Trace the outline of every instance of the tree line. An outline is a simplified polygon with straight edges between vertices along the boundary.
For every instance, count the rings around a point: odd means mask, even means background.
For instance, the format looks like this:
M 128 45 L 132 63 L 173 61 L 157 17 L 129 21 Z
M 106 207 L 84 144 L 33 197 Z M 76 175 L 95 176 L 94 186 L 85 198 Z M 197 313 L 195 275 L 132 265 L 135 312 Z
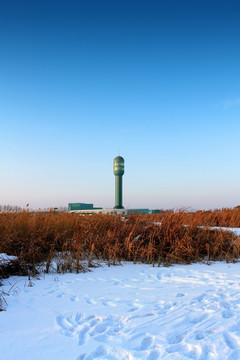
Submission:
M 0 211 L 22 211 L 23 209 L 23 208 L 17 205 L 11 205 L 7 204 L 9 205 L 0 205 Z M 53 209 L 61 211 L 67 211 L 67 207 L 65 206 L 60 206 L 58 207 L 50 207 L 42 209 L 39 208 L 38 210 L 51 210 Z M 29 204 L 27 204 L 27 208 L 30 210 L 33 210 L 29 208 Z

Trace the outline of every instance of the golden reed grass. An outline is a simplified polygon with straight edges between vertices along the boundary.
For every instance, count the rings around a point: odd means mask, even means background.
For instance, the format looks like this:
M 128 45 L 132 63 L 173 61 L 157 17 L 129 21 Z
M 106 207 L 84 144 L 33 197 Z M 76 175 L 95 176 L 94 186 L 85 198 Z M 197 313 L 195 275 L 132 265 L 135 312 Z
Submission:
M 194 212 L 184 211 L 179 211 L 182 215 L 183 220 L 185 224 L 192 224 L 204 226 L 232 227 L 240 227 L 240 206 L 233 209 L 227 208 L 205 211 L 198 211 Z M 154 221 L 160 221 L 167 213 L 161 213 L 159 214 L 151 215 L 151 219 L 154 219 Z
M 155 265 L 179 263 L 189 263 L 199 261 L 209 262 L 217 260 L 238 261 L 240 252 L 240 240 L 234 233 L 217 229 L 211 229 L 210 226 L 240 226 L 240 209 L 225 209 L 220 211 L 188 213 L 184 212 L 149 215 L 131 215 L 124 219 L 120 216 L 104 215 L 80 216 L 76 214 L 64 213 L 32 213 L 28 211 L 0 213 L 0 253 L 18 256 L 18 260 L 7 267 L 0 267 L 0 277 L 13 273 L 17 274 L 34 273 L 41 265 L 47 273 L 53 266 L 57 272 L 76 271 L 85 271 L 88 267 L 95 266 L 98 261 L 106 261 L 110 265 L 129 260 L 135 262 L 141 261 Z

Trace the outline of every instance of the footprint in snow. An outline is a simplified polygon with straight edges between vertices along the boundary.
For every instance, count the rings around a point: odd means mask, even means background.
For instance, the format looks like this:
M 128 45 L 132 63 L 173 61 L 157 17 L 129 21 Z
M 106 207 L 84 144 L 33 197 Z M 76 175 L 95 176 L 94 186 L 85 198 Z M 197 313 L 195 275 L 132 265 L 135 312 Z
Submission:
M 129 338 L 127 342 L 129 344 L 127 344 L 129 349 L 139 351 L 139 350 L 143 350 L 142 347 L 142 346 L 144 347 L 151 342 L 152 342 L 149 338 L 148 336 L 147 338 L 145 333 L 138 333 Z
M 84 298 L 86 303 L 88 304 L 95 305 L 97 304 L 97 301 L 92 298 L 86 297 Z
M 135 300 L 136 301 L 131 302 L 127 304 L 130 308 L 131 309 L 126 310 L 129 312 L 133 312 L 138 310 L 142 308 L 143 306 L 143 305 L 139 303 L 139 302 Z
M 194 313 L 192 314 L 191 314 L 187 316 L 187 320 L 192 324 L 197 324 L 201 322 L 207 318 L 208 316 L 208 314 L 204 313 Z
M 200 340 L 205 339 L 205 338 L 213 333 L 211 330 L 205 331 L 197 330 L 199 331 L 195 331 L 193 335 L 193 338 L 196 340 Z
M 89 355 L 85 354 L 81 354 L 76 360 L 93 360 L 97 359 L 108 360 L 119 360 L 119 358 L 117 358 L 113 355 L 108 352 L 107 347 L 106 347 L 102 345 L 98 347 Z M 128 357 L 127 355 L 126 359 L 130 359 L 129 355 Z
M 63 335 L 70 337 L 74 336 L 73 335 L 74 328 L 72 322 L 67 319 L 67 318 L 60 316 L 59 315 L 56 319 L 57 324 L 60 326 L 61 330 L 60 330 Z
M 119 285 L 121 284 L 121 282 L 117 280 L 118 281 L 114 281 L 113 285 L 116 285 L 114 286 Z
M 234 315 L 234 313 L 230 310 L 225 310 L 223 311 L 222 312 L 222 317 L 226 319 L 228 318 L 232 318 Z
M 183 334 L 179 334 L 174 332 L 167 335 L 167 342 L 170 344 L 176 344 L 180 343 L 183 339 Z
M 231 306 L 228 302 L 226 302 L 222 301 L 221 303 L 220 301 L 220 306 L 227 310 L 230 310 Z
M 226 345 L 233 350 L 238 349 L 239 349 L 239 345 L 240 345 L 238 337 L 237 337 L 234 335 L 230 334 L 226 332 L 224 332 L 223 335 Z
M 201 351 L 201 355 L 199 359 L 200 360 L 216 359 L 216 351 L 217 353 L 215 345 L 209 344 L 204 344 L 202 347 Z
M 202 294 L 193 299 L 194 300 L 195 300 L 201 303 L 205 298 L 206 296 L 206 294 Z
M 56 291 L 54 290 L 50 290 L 52 291 L 48 291 L 48 293 L 49 295 L 54 293 Z
M 90 328 L 88 325 L 84 325 L 82 329 L 80 331 L 79 329 L 78 341 L 78 345 L 83 345 L 86 341 L 86 337 L 88 332 Z
M 105 300 L 103 301 L 102 302 L 103 305 L 108 307 L 108 306 L 112 307 L 116 307 L 117 305 L 111 301 Z
M 178 297 L 184 297 L 186 295 L 183 293 L 179 293 L 175 296 Z
M 56 297 L 57 298 L 62 298 L 64 295 L 64 293 L 59 293 L 61 294 L 57 294 Z
M 157 279 L 160 280 L 162 279 L 162 275 L 159 271 L 157 274 Z
M 100 334 L 106 331 L 107 328 L 104 324 L 100 323 L 101 324 L 96 325 L 91 332 L 90 335 L 93 336 L 97 334 Z
M 160 360 L 160 352 L 157 350 L 152 350 L 149 354 L 147 358 L 147 360 L 158 360 L 158 359 Z
M 153 338 L 150 336 L 148 336 L 144 338 L 141 342 L 141 350 L 145 350 L 149 349 L 153 342 Z

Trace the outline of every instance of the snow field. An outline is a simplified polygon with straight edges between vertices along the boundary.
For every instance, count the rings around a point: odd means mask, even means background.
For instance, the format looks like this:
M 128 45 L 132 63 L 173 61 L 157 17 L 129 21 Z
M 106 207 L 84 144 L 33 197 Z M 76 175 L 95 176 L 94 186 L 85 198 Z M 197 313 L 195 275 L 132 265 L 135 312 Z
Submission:
M 49 274 L 40 280 L 33 279 L 34 286 L 29 288 L 27 278 L 12 277 L 3 281 L 2 289 L 6 292 L 15 284 L 6 300 L 8 304 L 7 311 L 0 313 L 0 360 L 33 360 L 130 360 L 141 359 L 154 360 L 158 359 L 175 360 L 182 359 L 213 360 L 240 360 L 240 264 L 216 263 L 210 266 L 204 264 L 180 265 L 169 267 L 151 267 L 151 265 L 126 263 L 122 266 L 96 268 L 88 273 L 57 275 Z

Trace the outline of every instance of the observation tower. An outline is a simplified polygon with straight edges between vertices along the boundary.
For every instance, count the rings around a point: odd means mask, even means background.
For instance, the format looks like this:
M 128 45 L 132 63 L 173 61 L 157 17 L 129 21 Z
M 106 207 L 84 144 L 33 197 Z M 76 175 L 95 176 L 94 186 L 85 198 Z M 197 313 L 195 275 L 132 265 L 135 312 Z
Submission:
M 124 209 L 123 205 L 122 204 L 122 177 L 124 173 L 124 158 L 120 156 L 118 156 L 114 158 L 113 165 L 113 172 L 115 176 L 115 205 L 114 209 Z

